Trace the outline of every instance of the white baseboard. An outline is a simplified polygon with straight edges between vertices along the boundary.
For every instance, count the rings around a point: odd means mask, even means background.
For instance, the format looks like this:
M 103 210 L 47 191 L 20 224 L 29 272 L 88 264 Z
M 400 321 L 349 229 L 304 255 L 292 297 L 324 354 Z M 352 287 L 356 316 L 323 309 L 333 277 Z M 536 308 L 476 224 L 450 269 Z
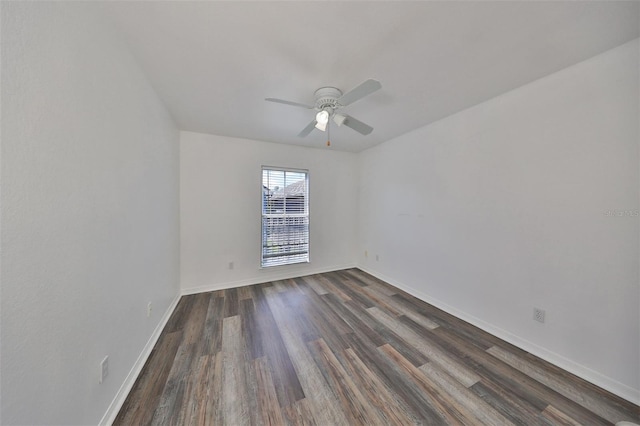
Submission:
M 355 268 L 355 264 L 342 265 L 315 269 L 295 270 L 282 270 L 267 274 L 231 282 L 215 283 L 198 286 L 183 286 L 181 295 L 187 295 L 207 292 L 240 287 L 268 282 L 294 278 L 310 275 L 330 272 L 344 269 Z
M 125 401 L 127 397 L 153 349 L 169 319 L 174 311 L 180 299 L 181 295 L 177 295 L 165 312 L 129 373 L 99 423 L 100 426 L 107 426 L 112 425 L 118 413 Z
M 637 405 L 640 405 L 640 390 L 637 390 L 597 372 L 536 344 L 520 337 L 501 328 L 477 318 L 429 296 L 422 292 L 368 268 L 361 266 L 356 266 L 360 269 L 442 310 L 479 328 L 505 341 L 569 372 L 622 398 Z

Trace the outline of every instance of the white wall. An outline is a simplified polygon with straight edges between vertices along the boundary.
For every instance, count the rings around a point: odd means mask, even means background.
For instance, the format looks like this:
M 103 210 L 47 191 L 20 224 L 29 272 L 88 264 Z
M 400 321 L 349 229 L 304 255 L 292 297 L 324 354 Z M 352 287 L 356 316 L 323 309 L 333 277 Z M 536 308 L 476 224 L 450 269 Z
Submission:
M 639 194 L 639 103 L 638 40 L 627 44 L 362 153 L 359 192 L 359 263 L 362 267 L 521 346 L 636 402 L 640 401 Z M 533 306 L 546 310 L 546 324 L 532 321 Z M 613 210 L 630 211 L 633 216 L 607 216 Z
M 97 14 L 98 10 L 91 3 L 27 2 L 2 2 L 2 255 L 1 348 L 2 424 L 98 424 L 166 311 L 179 292 L 178 275 L 179 261 L 178 130 L 120 39 Z M 98 384 L 100 360 L 107 354 L 110 358 L 110 374 L 104 384 Z M 153 314 L 146 318 L 147 301 L 153 302 Z
M 327 148 L 314 149 L 181 131 L 180 148 L 180 197 L 181 283 L 184 293 L 268 281 L 352 266 L 356 263 L 353 257 L 356 231 L 355 213 L 356 207 L 356 154 L 333 151 Z M 261 225 L 261 202 L 262 198 L 261 169 L 263 165 L 309 170 L 310 236 L 310 263 L 260 269 Z M 234 270 L 228 269 L 228 263 L 234 261 Z

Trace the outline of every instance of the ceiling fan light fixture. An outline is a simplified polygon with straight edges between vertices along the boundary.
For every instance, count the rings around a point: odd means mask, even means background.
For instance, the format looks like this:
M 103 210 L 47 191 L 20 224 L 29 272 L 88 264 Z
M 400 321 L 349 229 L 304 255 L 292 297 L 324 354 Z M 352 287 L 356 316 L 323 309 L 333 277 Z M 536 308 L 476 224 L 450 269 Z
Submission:
M 339 126 L 341 126 L 344 122 L 346 120 L 346 116 L 336 113 L 333 117 L 334 122 Z
M 329 112 L 326 110 L 322 110 L 317 113 L 316 118 L 316 123 L 315 127 L 320 130 L 322 131 L 326 131 L 327 124 L 329 120 Z
M 327 123 L 328 122 L 322 123 L 318 121 L 317 120 L 315 127 L 316 128 L 319 130 L 324 131 L 326 131 Z
M 321 110 L 321 111 L 317 113 L 316 117 L 316 121 L 319 123 L 324 124 L 328 123 L 329 117 L 329 112 L 325 110 Z

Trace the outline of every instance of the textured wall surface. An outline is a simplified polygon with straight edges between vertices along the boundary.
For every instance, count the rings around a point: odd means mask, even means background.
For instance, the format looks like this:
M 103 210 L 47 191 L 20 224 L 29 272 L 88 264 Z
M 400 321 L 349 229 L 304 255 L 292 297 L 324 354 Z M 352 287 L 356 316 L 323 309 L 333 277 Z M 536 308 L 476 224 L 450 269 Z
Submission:
M 163 315 L 178 292 L 179 247 L 178 234 L 178 133 L 172 120 L 120 39 L 86 3 L 28 2 L 2 2 L 2 232 L 1 369 L 2 403 L 0 424 L 98 424 Z M 103 384 L 98 383 L 100 362 L 107 354 L 110 360 L 109 375 Z M 147 319 L 146 308 L 149 301 L 153 302 L 153 314 Z
M 181 283 L 183 290 L 190 292 L 200 289 L 209 289 L 268 281 L 352 266 L 356 231 L 356 155 L 323 148 L 317 149 L 297 147 L 188 132 L 182 132 L 180 144 L 181 250 Z M 310 263 L 260 269 L 261 243 L 261 204 L 262 200 L 261 169 L 263 165 L 268 166 L 303 169 L 309 169 L 310 236 Z M 228 268 L 228 262 L 234 262 L 234 270 Z
M 638 39 L 603 54 L 362 153 L 359 213 L 359 264 L 445 306 L 513 342 L 636 401 L 640 394 L 639 218 Z M 546 310 L 546 324 L 532 321 L 533 306 Z M 364 249 L 380 258 L 364 257 Z

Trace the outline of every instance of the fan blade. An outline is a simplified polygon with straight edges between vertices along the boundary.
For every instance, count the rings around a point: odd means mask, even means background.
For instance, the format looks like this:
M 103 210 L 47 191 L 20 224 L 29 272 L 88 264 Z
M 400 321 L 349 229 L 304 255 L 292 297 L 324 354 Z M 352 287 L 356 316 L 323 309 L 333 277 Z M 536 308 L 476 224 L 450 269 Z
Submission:
M 363 135 L 367 135 L 374 131 L 372 127 L 352 117 L 347 115 L 345 121 L 342 123 L 346 126 L 349 127 Z
M 266 102 L 267 101 L 284 104 L 294 106 L 301 107 L 307 109 L 312 109 L 315 107 L 308 105 L 291 101 L 283 100 L 275 98 L 265 98 Z
M 315 127 L 316 123 L 317 123 L 316 120 L 312 120 L 298 135 L 298 137 L 302 138 L 307 136 Z
M 382 87 L 380 81 L 369 79 L 359 85 L 339 98 L 337 101 L 341 106 L 346 106 L 374 92 L 378 90 Z

